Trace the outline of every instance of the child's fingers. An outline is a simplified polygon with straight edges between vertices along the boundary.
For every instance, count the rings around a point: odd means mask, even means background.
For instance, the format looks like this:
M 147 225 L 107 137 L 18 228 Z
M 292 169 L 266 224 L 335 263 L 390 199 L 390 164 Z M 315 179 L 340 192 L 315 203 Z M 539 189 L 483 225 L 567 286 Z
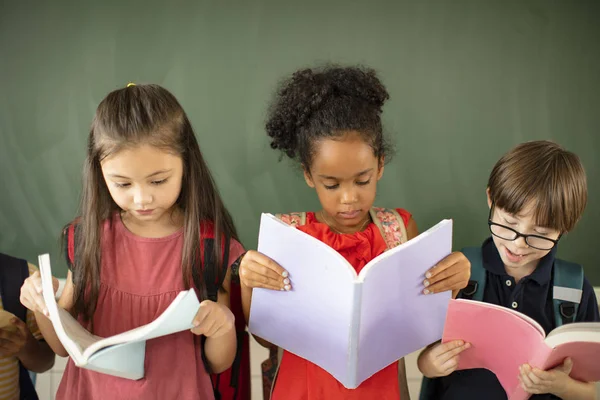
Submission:
M 470 343 L 465 343 L 457 345 L 456 342 L 455 344 L 445 352 L 440 355 L 439 358 L 440 363 L 443 364 L 455 358 L 462 352 L 470 347 Z M 460 341 L 455 341 L 458 342 L 462 342 Z
M 459 355 L 455 355 L 455 356 L 451 358 L 446 361 L 441 365 L 441 369 L 443 370 L 443 375 L 446 376 L 453 372 L 457 369 L 459 363 L 460 357 Z
M 530 365 L 526 364 L 525 364 L 520 368 L 522 377 L 524 381 L 528 386 L 533 387 L 537 387 L 543 384 L 544 380 L 542 379 L 534 373 L 533 369 Z
M 439 293 L 444 292 L 450 290 L 464 288 L 465 276 L 459 273 L 460 274 L 450 275 L 443 280 L 437 282 L 432 284 L 428 281 L 429 285 L 423 290 L 423 293 L 428 294 Z
M 291 287 L 290 279 L 277 274 L 263 265 L 261 265 L 251 260 L 240 270 L 240 278 L 245 285 L 249 287 L 259 287 L 274 290 L 278 290 L 285 289 L 287 285 L 290 289 Z
M 460 271 L 466 272 L 470 277 L 470 263 L 463 253 L 459 252 L 454 252 L 449 255 L 439 262 L 425 274 L 426 279 L 433 283 L 446 278 L 448 276 L 453 275 Z M 451 271 L 446 272 L 449 268 Z
M 200 305 L 196 315 L 193 320 L 192 323 L 195 327 L 200 326 L 211 312 L 212 307 L 212 301 L 208 300 L 205 300 L 200 303 Z
M 266 267 L 267 270 L 263 273 L 266 274 L 274 278 L 282 277 L 285 278 L 289 277 L 287 271 L 276 262 L 269 257 L 255 251 L 248 251 L 242 262 L 248 257 L 248 261 L 252 261 L 256 264 Z
M 433 357 L 439 357 L 447 352 L 459 347 L 463 345 L 465 341 L 459 340 L 454 340 L 448 342 L 436 344 L 432 349 L 431 353 Z
M 53 289 L 55 294 L 57 293 L 59 286 L 59 280 L 57 278 L 53 277 L 52 276 Z
M 531 390 L 535 385 L 534 384 L 531 380 L 528 375 L 528 371 L 527 371 L 525 366 L 521 366 L 520 370 L 520 374 L 519 376 L 524 386 L 527 390 Z

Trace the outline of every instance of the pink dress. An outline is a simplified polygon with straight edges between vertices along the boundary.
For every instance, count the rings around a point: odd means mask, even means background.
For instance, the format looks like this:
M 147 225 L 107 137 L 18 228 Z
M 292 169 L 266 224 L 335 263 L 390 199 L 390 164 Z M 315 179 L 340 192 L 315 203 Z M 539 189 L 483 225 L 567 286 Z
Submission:
M 117 213 L 110 224 L 108 220 L 103 226 L 101 281 L 97 306 L 93 320 L 94 334 L 103 337 L 111 336 L 151 322 L 164 311 L 180 291 L 184 289 L 180 264 L 183 244 L 183 229 L 164 238 L 144 238 L 131 233 L 123 224 Z M 197 400 L 214 399 L 210 377 L 205 370 L 201 357 L 200 337 L 188 331 L 178 333 L 150 340 L 146 343 L 145 366 L 145 377 L 136 381 L 112 376 L 76 367 L 73 361 L 69 360 L 56 395 L 56 400 L 69 399 L 79 400 L 160 399 Z M 244 251 L 238 242 L 231 241 L 229 265 Z

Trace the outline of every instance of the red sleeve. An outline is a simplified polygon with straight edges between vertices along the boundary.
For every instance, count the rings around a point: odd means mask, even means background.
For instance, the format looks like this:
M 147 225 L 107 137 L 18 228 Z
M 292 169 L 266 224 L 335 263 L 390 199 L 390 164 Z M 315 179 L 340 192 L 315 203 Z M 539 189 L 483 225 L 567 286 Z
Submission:
M 407 227 L 410 220 L 412 216 L 411 213 L 406 210 L 401 208 L 397 208 L 396 210 L 402 218 L 405 225 Z

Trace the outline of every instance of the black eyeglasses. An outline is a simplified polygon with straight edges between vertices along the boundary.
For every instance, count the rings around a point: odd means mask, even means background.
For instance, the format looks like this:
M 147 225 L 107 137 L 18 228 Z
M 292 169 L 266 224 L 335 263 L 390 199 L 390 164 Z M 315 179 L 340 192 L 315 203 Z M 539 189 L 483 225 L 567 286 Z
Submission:
M 492 215 L 494 208 L 494 204 L 492 204 L 488 218 L 488 224 L 490 232 L 495 236 L 505 240 L 513 241 L 518 239 L 519 237 L 523 237 L 528 246 L 540 250 L 550 250 L 559 242 L 561 235 L 555 240 L 545 237 L 537 235 L 523 234 L 511 228 L 501 224 L 496 223 L 492 221 Z

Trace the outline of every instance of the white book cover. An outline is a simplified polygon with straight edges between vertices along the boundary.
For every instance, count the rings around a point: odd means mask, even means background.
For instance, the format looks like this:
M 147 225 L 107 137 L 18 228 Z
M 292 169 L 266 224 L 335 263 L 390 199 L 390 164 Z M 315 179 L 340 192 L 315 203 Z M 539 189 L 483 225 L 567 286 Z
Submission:
M 263 214 L 261 220 L 258 251 L 272 258 L 291 274 L 292 291 L 286 292 L 254 288 L 251 307 L 249 328 L 252 333 L 323 368 L 347 388 L 355 388 L 375 373 L 408 354 L 441 338 L 449 300 L 451 292 L 428 295 L 422 294 L 424 273 L 452 252 L 452 220 L 444 220 L 415 238 L 374 258 L 357 275 L 353 267 L 335 250 L 319 240 L 279 220 L 271 214 Z
M 199 308 L 199 302 L 194 289 L 180 292 L 169 306 L 160 316 L 150 323 L 117 335 L 106 338 L 102 338 L 92 334 L 87 330 L 69 313 L 57 305 L 53 289 L 50 259 L 49 254 L 39 255 L 39 267 L 42 279 L 43 296 L 52 324 L 59 339 L 67 352 L 77 366 L 99 372 L 124 378 L 135 380 L 143 378 L 144 374 L 145 345 L 147 340 L 193 328 L 192 322 Z

